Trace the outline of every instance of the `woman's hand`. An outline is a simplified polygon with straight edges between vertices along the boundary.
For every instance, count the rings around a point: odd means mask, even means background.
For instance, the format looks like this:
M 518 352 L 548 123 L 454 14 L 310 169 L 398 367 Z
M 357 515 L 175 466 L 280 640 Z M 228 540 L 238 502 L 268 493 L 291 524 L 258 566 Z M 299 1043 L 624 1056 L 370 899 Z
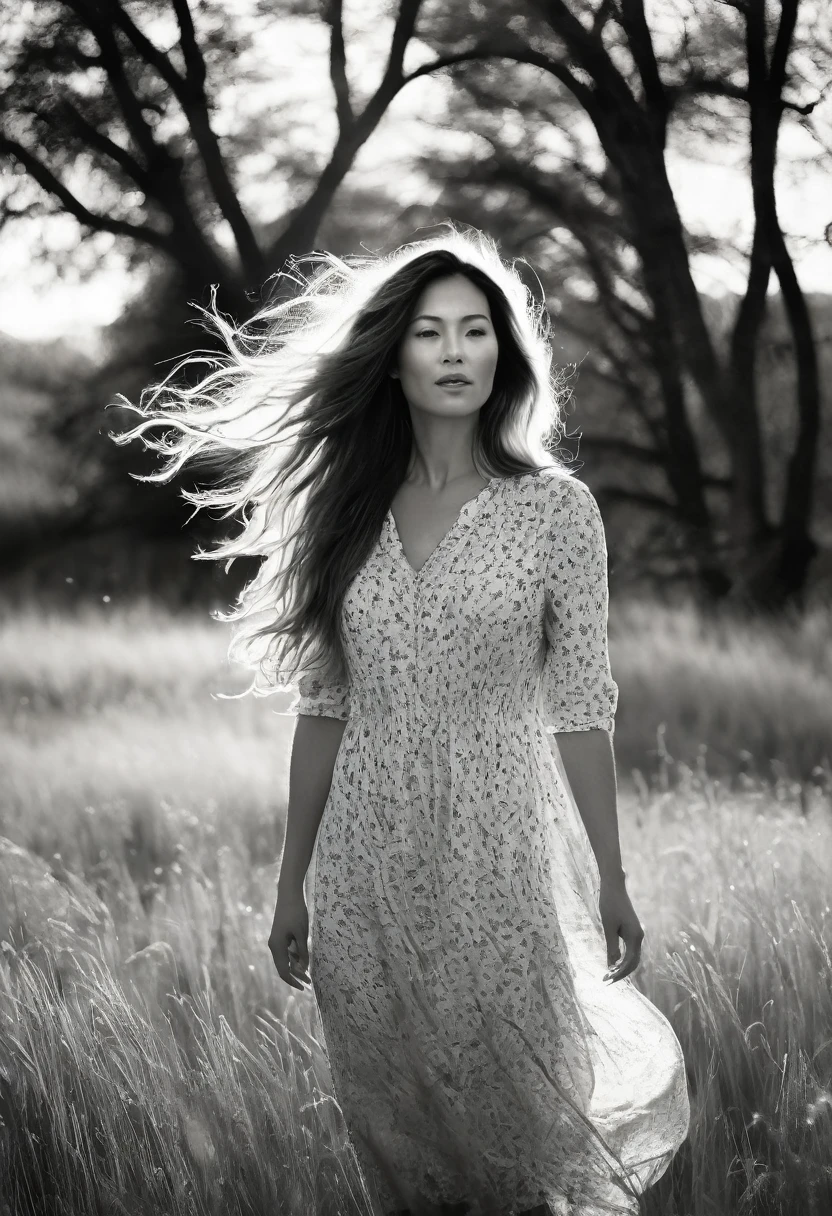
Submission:
M 608 970 L 603 977 L 604 981 L 617 982 L 634 972 L 639 965 L 644 932 L 638 917 L 632 905 L 623 876 L 601 880 L 599 908 L 607 945 Z M 619 953 L 619 937 L 624 941 L 624 952 L 619 962 L 615 963 Z
M 307 971 L 309 965 L 308 948 L 309 917 L 303 890 L 289 892 L 278 890 L 277 901 L 268 946 L 279 975 L 289 985 L 303 991 L 305 983 L 312 983 Z M 297 982 L 299 977 L 304 983 Z

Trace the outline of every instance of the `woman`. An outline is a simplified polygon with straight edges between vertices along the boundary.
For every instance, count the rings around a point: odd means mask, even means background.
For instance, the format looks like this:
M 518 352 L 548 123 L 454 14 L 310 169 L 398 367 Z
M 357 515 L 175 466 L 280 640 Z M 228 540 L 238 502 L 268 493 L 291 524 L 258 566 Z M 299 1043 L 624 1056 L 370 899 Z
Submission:
M 227 486 L 185 496 L 199 504 L 250 510 L 240 536 L 201 558 L 261 553 L 266 559 L 227 620 L 240 622 L 229 653 L 259 670 L 249 692 L 297 689 L 286 834 L 269 946 L 280 977 L 295 989 L 312 982 L 335 1091 L 372 1200 L 383 1213 L 634 1213 L 640 1194 L 663 1174 L 688 1131 L 689 1108 L 682 1049 L 667 1019 L 632 984 L 644 934 L 627 892 L 619 847 L 612 738 L 618 691 L 608 666 L 606 552 L 598 505 L 545 446 L 558 429 L 559 408 L 545 323 L 515 269 L 482 234 L 451 231 L 404 247 L 389 257 L 341 261 L 328 256 L 292 299 L 263 314 L 244 340 L 215 315 L 231 351 L 198 386 L 171 390 L 163 412 L 145 408 L 148 418 L 120 442 L 164 421 L 177 429 L 164 445 L 168 477 L 190 458 L 217 460 L 238 451 L 241 475 Z M 310 958 L 304 880 L 314 853 L 315 875 Z

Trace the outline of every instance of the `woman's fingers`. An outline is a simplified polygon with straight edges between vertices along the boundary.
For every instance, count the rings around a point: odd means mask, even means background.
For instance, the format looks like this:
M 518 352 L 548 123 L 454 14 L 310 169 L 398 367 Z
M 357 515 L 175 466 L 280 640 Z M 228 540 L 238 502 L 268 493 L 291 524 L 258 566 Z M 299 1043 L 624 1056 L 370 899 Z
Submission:
M 296 974 L 300 976 L 306 983 L 311 983 L 308 971 L 308 953 L 298 947 L 296 940 L 293 939 L 289 946 L 290 964 Z
M 297 989 L 305 990 L 305 986 L 294 977 L 298 975 L 307 983 L 311 983 L 305 967 L 298 958 L 298 949 L 294 938 L 286 948 L 286 944 L 270 938 L 268 945 L 276 968 L 281 979 L 289 985 Z
M 631 974 L 639 964 L 644 932 L 637 914 L 634 909 L 623 881 L 618 878 L 605 882 L 602 877 L 599 905 L 599 909 L 607 946 L 608 969 L 602 978 L 606 982 L 616 982 Z M 623 954 L 616 961 L 612 961 L 618 952 L 619 937 L 624 943 Z
M 272 950 L 272 955 L 275 966 L 281 979 L 289 985 L 295 988 L 303 990 L 304 985 L 297 981 L 292 974 L 292 963 L 287 953 L 282 956 Z
M 274 958 L 276 968 L 281 979 L 290 986 L 304 991 L 304 985 L 296 980 L 291 973 L 291 963 L 287 961 L 282 962 Z
M 309 919 L 304 896 L 301 892 L 278 892 L 278 895 L 272 927 L 268 941 L 268 947 L 279 975 L 284 982 L 293 988 L 304 990 L 304 984 L 299 981 L 298 976 L 307 983 L 312 983 L 307 973 Z
M 634 972 L 639 965 L 644 933 L 642 927 L 638 925 L 622 927 L 621 936 L 625 945 L 624 954 L 618 962 L 609 968 L 604 977 L 605 982 L 617 982 Z

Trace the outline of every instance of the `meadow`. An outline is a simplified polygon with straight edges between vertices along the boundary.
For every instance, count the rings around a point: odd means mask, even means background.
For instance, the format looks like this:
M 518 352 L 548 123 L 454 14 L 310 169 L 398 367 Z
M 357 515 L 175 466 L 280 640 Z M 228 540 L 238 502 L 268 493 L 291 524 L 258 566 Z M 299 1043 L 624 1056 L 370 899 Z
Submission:
M 267 950 L 287 794 L 292 719 L 279 716 L 287 698 L 224 700 L 214 694 L 241 692 L 248 676 L 225 663 L 226 627 L 203 614 L 173 614 L 139 601 L 55 614 L 39 607 L 4 611 L 0 643 L 0 1216 L 135 1214 L 371 1216 L 330 1086 L 312 995 L 282 984 Z M 630 893 L 647 933 L 637 984 L 672 1022 L 685 1053 L 693 1113 L 690 1137 L 643 1205 L 648 1216 L 819 1216 L 832 1210 L 832 612 L 777 622 L 706 619 L 691 608 L 631 602 L 613 605 L 610 627 L 612 664 L 621 691 L 616 731 L 622 849 Z

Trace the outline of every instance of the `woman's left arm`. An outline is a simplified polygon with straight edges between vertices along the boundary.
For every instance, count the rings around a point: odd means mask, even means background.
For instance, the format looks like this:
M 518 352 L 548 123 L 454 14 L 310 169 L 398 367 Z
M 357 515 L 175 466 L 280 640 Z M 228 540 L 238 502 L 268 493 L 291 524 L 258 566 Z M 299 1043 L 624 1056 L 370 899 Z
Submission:
M 619 839 L 616 778 L 612 737 L 606 729 L 586 729 L 578 731 L 558 732 L 555 736 L 567 779 L 597 862 L 601 880 L 599 909 L 606 937 L 608 972 L 614 983 L 632 973 L 639 965 L 644 932 L 626 889 Z M 624 951 L 618 966 L 613 965 L 619 954 L 619 936 L 624 944 Z
M 546 647 L 540 683 L 545 733 L 557 736 L 552 755 L 562 754 L 559 770 L 565 774 L 593 850 L 601 878 L 599 907 L 606 937 L 608 962 L 611 966 L 619 953 L 619 935 L 626 945 L 620 964 L 611 971 L 614 979 L 622 979 L 638 967 L 643 931 L 627 894 L 618 836 L 616 779 L 612 740 L 618 689 L 610 671 L 607 632 L 608 600 L 606 544 L 602 519 L 596 501 L 586 486 L 573 478 L 556 479 L 549 484 L 551 513 L 546 541 L 544 619 Z
M 625 876 L 622 866 L 617 815 L 617 793 L 612 738 L 605 729 L 587 729 L 573 732 L 558 732 L 555 736 L 569 783 L 593 850 L 602 880 L 623 881 Z

